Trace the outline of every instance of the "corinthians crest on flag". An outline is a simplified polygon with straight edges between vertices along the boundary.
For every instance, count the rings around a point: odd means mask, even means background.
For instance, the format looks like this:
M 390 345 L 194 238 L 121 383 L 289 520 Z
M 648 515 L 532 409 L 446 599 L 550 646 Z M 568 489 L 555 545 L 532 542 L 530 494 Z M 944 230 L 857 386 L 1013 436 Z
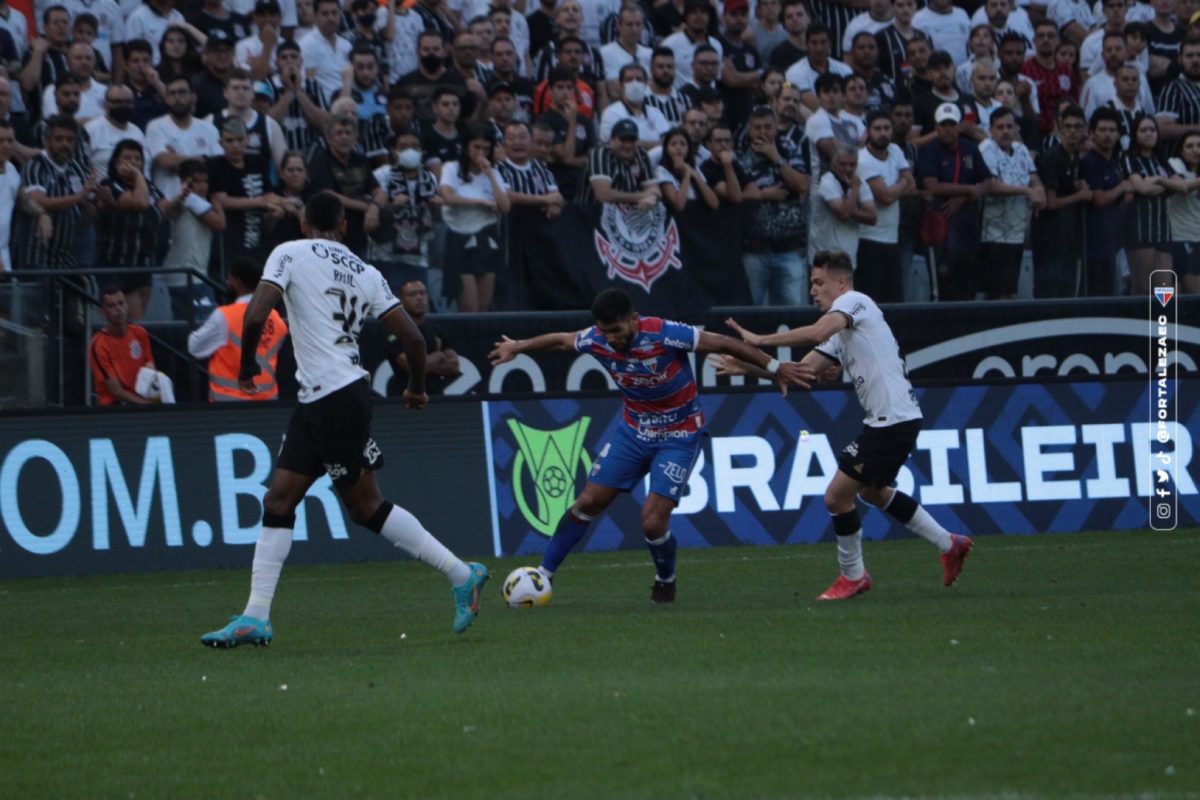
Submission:
M 524 518 L 533 529 L 548 537 L 553 535 L 559 521 L 575 498 L 575 477 L 581 465 L 585 475 L 591 469 L 592 460 L 584 448 L 584 439 L 590 423 L 590 417 L 584 417 L 569 426 L 555 430 L 543 431 L 523 424 L 514 418 L 506 421 L 517 443 L 519 450 L 513 462 L 512 475 L 512 486 L 514 498 Z M 530 504 L 525 494 L 526 476 L 534 488 L 536 503 Z
M 618 278 L 640 286 L 645 292 L 650 292 L 654 283 L 671 269 L 681 269 L 679 232 L 675 221 L 660 202 L 648 211 L 636 205 L 620 203 L 604 203 L 594 236 L 596 251 L 606 267 L 608 279 Z

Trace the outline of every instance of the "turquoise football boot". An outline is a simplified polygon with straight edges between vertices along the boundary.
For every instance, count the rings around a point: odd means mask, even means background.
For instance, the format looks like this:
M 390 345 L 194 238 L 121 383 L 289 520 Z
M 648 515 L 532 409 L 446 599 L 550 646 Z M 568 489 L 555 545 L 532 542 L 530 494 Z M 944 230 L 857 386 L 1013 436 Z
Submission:
M 270 621 L 243 615 L 236 615 L 231 617 L 229 623 L 221 629 L 202 635 L 201 642 L 206 646 L 217 648 L 233 648 L 241 644 L 252 644 L 256 646 L 262 646 L 269 645 L 273 638 L 273 627 Z
M 452 588 L 452 593 L 455 603 L 455 619 L 453 629 L 455 633 L 462 633 L 470 626 L 478 614 L 481 590 L 490 577 L 488 569 L 482 563 L 470 562 L 466 565 L 471 569 L 471 577 L 461 585 Z

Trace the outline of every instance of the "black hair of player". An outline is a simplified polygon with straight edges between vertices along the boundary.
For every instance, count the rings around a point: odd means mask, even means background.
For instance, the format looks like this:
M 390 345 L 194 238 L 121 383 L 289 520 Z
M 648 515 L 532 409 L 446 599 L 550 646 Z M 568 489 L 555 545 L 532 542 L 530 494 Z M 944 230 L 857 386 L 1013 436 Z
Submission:
M 835 278 L 845 277 L 853 281 L 854 268 L 849 256 L 844 251 L 820 251 L 813 255 L 812 267 L 824 269 Z
M 306 202 L 304 210 L 305 220 L 313 232 L 329 233 L 338 231 L 344 217 L 344 207 L 341 200 L 332 192 L 326 190 L 317 193 Z
M 596 296 L 591 308 L 591 314 L 596 322 L 602 324 L 614 323 L 629 318 L 634 312 L 632 300 L 625 291 L 615 288 L 610 288 L 602 291 Z

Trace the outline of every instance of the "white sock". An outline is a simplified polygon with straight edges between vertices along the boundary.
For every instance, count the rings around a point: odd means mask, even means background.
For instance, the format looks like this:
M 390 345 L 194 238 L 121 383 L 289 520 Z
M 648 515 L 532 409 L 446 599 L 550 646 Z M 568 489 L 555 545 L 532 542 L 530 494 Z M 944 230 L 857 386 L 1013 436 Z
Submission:
M 862 532 L 860 530 L 851 536 L 837 536 L 838 559 L 841 574 L 849 580 L 858 580 L 862 578 L 865 572 L 865 567 L 862 552 Z
M 922 506 L 918 506 L 917 511 L 909 522 L 905 525 L 907 529 L 935 545 L 942 554 L 948 552 L 952 547 L 952 541 L 950 533 L 939 524 Z
M 264 526 L 257 541 L 252 566 L 251 591 L 244 615 L 268 621 L 275 590 L 279 581 L 283 565 L 290 551 L 293 534 L 291 529 Z
M 380 533 L 384 538 L 416 559 L 432 567 L 445 575 L 454 587 L 466 582 L 471 576 L 470 568 L 427 531 L 413 515 L 402 507 L 393 505 L 392 510 L 384 522 Z

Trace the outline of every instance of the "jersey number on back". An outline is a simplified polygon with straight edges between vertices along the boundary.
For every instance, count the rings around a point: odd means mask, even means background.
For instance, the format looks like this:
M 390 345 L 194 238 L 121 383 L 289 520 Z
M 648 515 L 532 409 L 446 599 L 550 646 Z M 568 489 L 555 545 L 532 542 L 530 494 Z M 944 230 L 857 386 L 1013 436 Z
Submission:
M 347 296 L 346 292 L 339 288 L 328 288 L 325 293 L 336 298 L 339 304 L 334 310 L 332 316 L 333 320 L 341 325 L 343 334 L 337 338 L 334 345 L 349 344 L 355 344 L 364 321 L 363 309 L 359 308 L 359 298 L 353 295 Z

